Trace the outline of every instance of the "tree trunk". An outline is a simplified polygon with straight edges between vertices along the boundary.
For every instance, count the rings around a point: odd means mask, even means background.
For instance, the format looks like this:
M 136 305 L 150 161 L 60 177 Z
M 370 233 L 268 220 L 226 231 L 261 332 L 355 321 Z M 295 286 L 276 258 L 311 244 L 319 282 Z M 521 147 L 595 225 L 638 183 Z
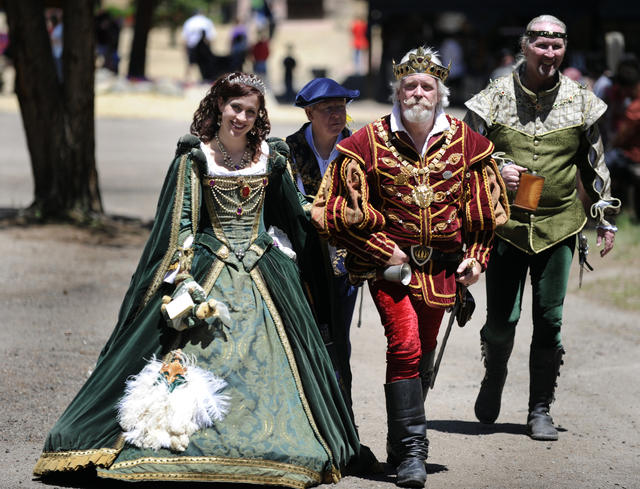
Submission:
M 44 204 L 53 200 L 52 196 L 56 174 L 54 167 L 63 146 L 63 125 L 62 88 L 57 79 L 41 1 L 20 2 L 12 1 L 5 4 L 15 71 L 15 88 L 22 115 L 22 119 L 31 160 L 32 171 L 34 180 L 34 203 Z
M 64 0 L 64 16 L 63 83 L 57 77 L 44 16 L 43 0 L 5 2 L 16 75 L 15 85 L 31 160 L 34 183 L 34 200 L 30 208 L 36 217 L 72 217 L 77 220 L 102 211 L 94 154 L 94 44 L 92 3 L 85 0 Z
M 153 14 L 157 1 L 155 0 L 136 0 L 136 7 L 134 33 L 131 49 L 128 72 L 128 78 L 141 79 L 145 79 L 146 51 L 148 36 L 151 27 Z
M 94 95 L 95 71 L 95 40 L 93 16 L 93 2 L 84 0 L 64 0 L 64 43 L 63 66 L 64 77 L 63 94 L 65 119 L 64 121 L 66 141 L 68 152 L 67 157 L 60 162 L 67 180 L 61 192 L 67 208 L 79 208 L 82 213 L 86 210 L 99 213 L 103 210 L 100 196 L 95 158 L 95 124 Z

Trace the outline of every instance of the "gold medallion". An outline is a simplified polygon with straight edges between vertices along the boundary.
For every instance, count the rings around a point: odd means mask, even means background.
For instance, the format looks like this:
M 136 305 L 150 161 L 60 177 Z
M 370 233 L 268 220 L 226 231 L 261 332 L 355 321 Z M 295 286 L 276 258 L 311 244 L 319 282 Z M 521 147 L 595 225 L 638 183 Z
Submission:
M 400 173 L 394 177 L 394 181 L 395 185 L 406 185 L 408 182 L 408 178 L 406 174 Z
M 434 193 L 432 188 L 426 184 L 421 184 L 413 189 L 411 195 L 414 203 L 423 209 L 428 207 L 433 201 Z
M 449 156 L 446 162 L 446 164 L 455 165 L 459 162 L 462 156 L 462 154 L 460 153 L 454 153 Z

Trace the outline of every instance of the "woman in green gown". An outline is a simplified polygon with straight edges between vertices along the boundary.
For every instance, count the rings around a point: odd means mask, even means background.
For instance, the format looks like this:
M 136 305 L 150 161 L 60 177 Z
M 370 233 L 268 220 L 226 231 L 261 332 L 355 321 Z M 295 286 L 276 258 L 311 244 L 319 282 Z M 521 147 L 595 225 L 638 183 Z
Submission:
M 264 100 L 264 85 L 255 75 L 233 72 L 218 79 L 201 102 L 191 125 L 191 134 L 181 138 L 161 192 L 154 225 L 122 305 L 116 327 L 100 355 L 92 374 L 49 434 L 34 473 L 41 476 L 94 467 L 99 477 L 133 481 L 150 480 L 239 482 L 302 488 L 339 479 L 346 465 L 360 454 L 359 440 L 302 288 L 305 272 L 320 252 L 304 211 L 287 165 L 288 147 L 280 140 L 265 141 L 270 128 Z

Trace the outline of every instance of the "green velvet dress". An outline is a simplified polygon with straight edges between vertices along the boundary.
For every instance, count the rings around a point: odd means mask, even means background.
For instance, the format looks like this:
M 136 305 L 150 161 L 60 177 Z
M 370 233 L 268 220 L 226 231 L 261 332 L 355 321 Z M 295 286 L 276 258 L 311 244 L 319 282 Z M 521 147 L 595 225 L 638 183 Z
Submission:
M 101 353 L 93 373 L 51 431 L 34 473 L 40 475 L 95 466 L 98 476 L 123 480 L 176 480 L 237 482 L 294 487 L 305 487 L 339 479 L 341 471 L 360 450 L 358 437 L 303 291 L 300 276 L 318 251 L 316 240 L 306 238 L 310 228 L 286 164 L 287 146 L 279 140 L 270 142 L 270 154 L 264 175 L 208 177 L 206 161 L 196 137 L 186 136 L 181 139 L 159 201 L 154 227 L 122 306 L 117 326 Z M 139 372 L 154 354 L 159 358 L 178 347 L 196 360 L 198 365 L 228 382 L 224 392 L 231 400 L 226 418 L 191 434 L 186 451 L 140 448 L 125 442 L 117 418 L 117 402 L 122 396 L 126 378 Z M 175 262 L 176 252 L 188 234 L 195 237 L 191 273 L 209 296 L 228 305 L 232 322 L 221 329 L 199 326 L 179 332 L 168 327 L 160 311 L 162 296 L 171 294 L 174 286 L 164 281 L 171 264 Z M 286 232 L 298 257 L 298 265 L 275 245 L 266 229 L 273 225 Z

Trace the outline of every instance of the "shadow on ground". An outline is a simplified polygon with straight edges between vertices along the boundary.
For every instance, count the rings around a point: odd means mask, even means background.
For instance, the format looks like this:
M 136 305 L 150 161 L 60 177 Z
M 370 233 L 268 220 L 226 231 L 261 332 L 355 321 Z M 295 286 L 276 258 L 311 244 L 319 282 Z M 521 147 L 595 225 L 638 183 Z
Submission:
M 482 435 L 500 433 L 521 435 L 525 433 L 525 425 L 513 423 L 504 423 L 484 424 L 473 421 L 447 420 L 428 420 L 428 430 L 434 430 L 446 433 L 450 433 L 468 435 Z
M 482 435 L 503 433 L 505 434 L 522 435 L 526 435 L 526 424 L 502 423 L 484 424 L 473 421 L 445 420 L 428 420 L 428 430 L 433 430 L 445 433 L 450 433 L 468 435 Z M 566 432 L 567 430 L 557 425 L 556 428 L 559 432 Z

